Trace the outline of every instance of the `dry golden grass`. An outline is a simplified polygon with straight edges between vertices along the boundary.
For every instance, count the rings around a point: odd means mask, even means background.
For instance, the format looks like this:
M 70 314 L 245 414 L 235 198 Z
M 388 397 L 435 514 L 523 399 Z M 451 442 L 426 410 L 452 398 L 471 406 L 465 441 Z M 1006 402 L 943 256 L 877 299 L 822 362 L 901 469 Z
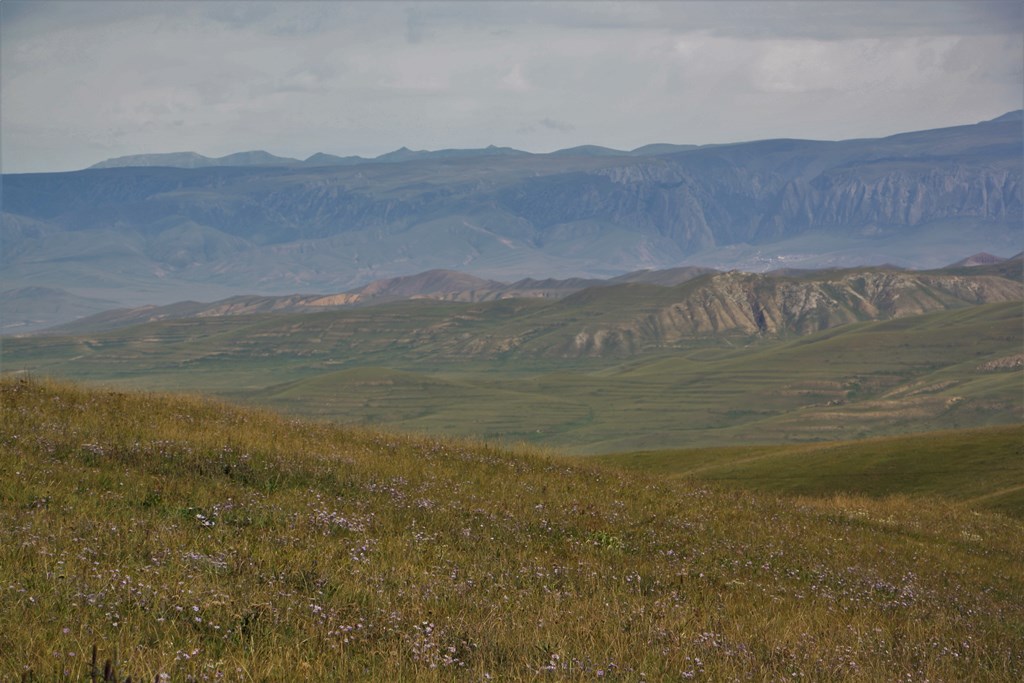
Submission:
M 666 480 L 537 453 L 507 452 L 484 444 L 359 431 L 300 421 L 191 398 L 99 391 L 32 381 L 3 380 L 0 387 L 0 664 L 5 681 L 31 670 L 39 679 L 86 680 L 92 645 L 136 680 L 490 680 L 1016 681 L 1024 677 L 1024 523 L 934 499 L 787 498 Z

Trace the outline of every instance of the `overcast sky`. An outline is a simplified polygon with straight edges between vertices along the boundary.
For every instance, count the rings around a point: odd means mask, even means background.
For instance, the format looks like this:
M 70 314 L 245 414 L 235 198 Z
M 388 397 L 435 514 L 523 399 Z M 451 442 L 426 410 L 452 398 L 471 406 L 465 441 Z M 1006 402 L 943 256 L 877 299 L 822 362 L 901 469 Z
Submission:
M 498 145 L 539 152 L 588 143 L 628 150 L 651 142 L 710 143 L 781 137 L 842 139 L 977 122 L 1023 107 L 1024 2 L 945 2 L 934 0 L 867 2 L 500 2 L 248 2 L 3 0 L 0 6 L 0 130 L 4 173 L 78 169 L 112 156 L 191 150 L 213 157 L 254 148 L 303 159 L 316 152 L 373 156 L 404 146 L 420 149 Z

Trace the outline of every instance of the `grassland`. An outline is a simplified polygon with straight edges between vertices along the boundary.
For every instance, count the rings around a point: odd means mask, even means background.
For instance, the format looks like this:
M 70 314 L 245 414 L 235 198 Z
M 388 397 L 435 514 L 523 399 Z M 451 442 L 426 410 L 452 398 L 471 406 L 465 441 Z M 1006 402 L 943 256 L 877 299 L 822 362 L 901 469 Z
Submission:
M 941 497 L 962 502 L 975 509 L 995 510 L 1024 519 L 1024 426 L 1015 425 L 821 444 L 785 445 L 669 450 L 617 454 L 596 458 L 601 461 L 652 474 L 734 486 L 744 489 L 821 497 L 848 494 L 882 497 L 903 494 Z
M 414 432 L 475 437 L 508 443 L 526 442 L 574 453 L 604 453 L 671 447 L 824 441 L 997 424 L 1015 424 L 1024 420 L 1024 369 L 1011 365 L 991 369 L 993 362 L 1021 353 L 1024 313 L 1019 302 L 984 305 L 894 320 L 845 325 L 798 338 L 706 338 L 625 358 L 564 358 L 507 353 L 473 354 L 470 345 L 530 334 L 543 339 L 564 317 L 555 316 L 543 301 L 507 301 L 484 305 L 413 302 L 349 311 L 294 315 L 262 315 L 165 321 L 81 337 L 41 337 L 3 340 L 3 370 L 130 388 L 199 392 L 299 415 Z M 578 303 L 580 317 L 602 315 Z
M 85 679 L 92 645 L 136 680 L 495 680 L 1018 681 L 1024 675 L 1024 523 L 937 497 L 872 497 L 848 494 L 796 498 L 644 473 L 537 453 L 509 452 L 482 443 L 401 436 L 311 422 L 190 398 L 100 390 L 9 378 L 0 385 L 0 676 L 15 680 L 30 668 L 39 679 Z

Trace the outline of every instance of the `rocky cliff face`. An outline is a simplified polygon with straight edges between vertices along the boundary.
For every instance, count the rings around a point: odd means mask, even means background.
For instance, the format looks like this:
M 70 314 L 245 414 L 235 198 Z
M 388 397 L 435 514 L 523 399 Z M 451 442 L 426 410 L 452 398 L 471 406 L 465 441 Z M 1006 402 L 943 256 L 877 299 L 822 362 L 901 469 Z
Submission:
M 926 222 L 952 218 L 975 218 L 983 221 L 1000 220 L 1021 215 L 1021 173 L 1011 169 L 970 168 L 955 163 L 938 167 L 923 167 L 875 172 L 871 167 L 836 172 L 824 175 L 807 184 L 792 182 L 785 189 L 776 222 L 797 226 L 916 226 Z
M 787 178 L 782 172 L 762 174 L 740 167 L 713 169 L 709 174 L 687 169 L 689 159 L 685 159 L 614 168 L 565 179 L 554 187 L 537 178 L 507 191 L 500 198 L 503 207 L 535 225 L 541 239 L 556 226 L 582 220 L 605 221 L 641 232 L 646 231 L 671 239 L 686 252 L 739 243 L 766 243 L 816 229 L 848 232 L 867 236 L 951 219 L 975 219 L 980 224 L 1019 220 L 1022 214 L 1021 168 L 981 168 L 954 162 L 934 165 L 924 163 L 899 165 L 889 161 L 837 169 L 808 180 Z

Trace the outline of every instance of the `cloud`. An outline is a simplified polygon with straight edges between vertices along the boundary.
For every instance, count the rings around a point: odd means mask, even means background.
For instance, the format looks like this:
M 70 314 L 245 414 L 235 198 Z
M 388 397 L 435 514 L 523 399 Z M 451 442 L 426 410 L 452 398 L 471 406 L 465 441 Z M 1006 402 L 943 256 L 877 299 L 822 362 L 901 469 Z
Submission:
M 530 90 L 531 86 L 529 82 L 524 75 L 520 64 L 516 64 L 500 79 L 500 87 L 504 89 L 519 92 L 524 92 Z
M 538 121 L 538 122 L 542 127 L 559 132 L 570 132 L 575 130 L 576 128 L 573 124 L 549 118 L 544 118 Z
M 951 37 L 915 38 L 884 41 L 879 39 L 858 39 L 838 41 L 774 41 L 764 45 L 751 75 L 753 87 L 767 92 L 800 93 L 819 91 L 852 92 L 876 92 L 913 89 L 944 78 L 948 72 L 944 67 L 944 56 L 957 46 L 959 39 Z
M 2 161 L 5 170 L 41 170 L 82 167 L 109 156 L 190 149 L 214 156 L 257 147 L 302 159 L 317 151 L 374 156 L 398 147 L 429 148 L 507 145 L 540 152 L 587 143 L 629 149 L 654 141 L 703 143 L 770 137 L 860 137 L 988 119 L 1021 105 L 1023 45 L 1020 2 L 927 2 L 853 2 L 391 2 L 30 2 L 0 2 L 0 65 Z

